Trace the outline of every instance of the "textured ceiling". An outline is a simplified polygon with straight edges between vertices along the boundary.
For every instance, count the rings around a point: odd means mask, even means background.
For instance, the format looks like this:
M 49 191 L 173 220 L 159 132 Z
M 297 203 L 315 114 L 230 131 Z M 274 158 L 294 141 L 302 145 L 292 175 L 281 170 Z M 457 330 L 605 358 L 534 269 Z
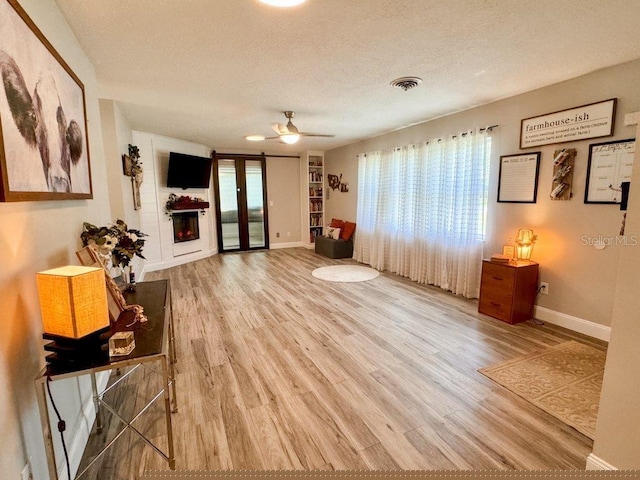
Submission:
M 310 0 L 294 9 L 276 9 L 252 0 L 56 0 L 96 70 L 102 98 L 115 99 L 135 129 L 198 142 L 223 151 L 251 148 L 271 152 L 295 152 L 305 149 L 327 150 L 406 126 L 517 94 L 640 57 L 640 44 L 637 33 L 640 22 L 640 2 L 628 0 L 454 0 Z M 271 123 L 285 121 L 282 110 L 295 110 L 294 122 L 300 130 L 337 135 L 327 139 L 304 138 L 296 145 L 285 145 L 276 140 L 250 144 L 243 137 L 249 134 L 272 135 Z M 402 76 L 420 76 L 425 82 L 408 92 L 390 87 L 389 81 Z

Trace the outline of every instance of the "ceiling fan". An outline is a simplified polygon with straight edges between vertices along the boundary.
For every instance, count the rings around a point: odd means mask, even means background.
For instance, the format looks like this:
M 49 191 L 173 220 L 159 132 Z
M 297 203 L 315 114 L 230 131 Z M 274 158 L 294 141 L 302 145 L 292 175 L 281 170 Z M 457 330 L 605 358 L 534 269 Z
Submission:
M 295 112 L 291 111 L 285 111 L 283 112 L 288 121 L 286 124 L 280 123 L 274 123 L 272 126 L 273 130 L 277 133 L 277 136 L 269 137 L 265 137 L 261 135 L 249 135 L 244 138 L 251 141 L 258 141 L 274 139 L 279 139 L 283 142 L 289 144 L 295 144 L 302 136 L 311 137 L 333 137 L 336 135 L 324 134 L 320 134 L 305 132 L 300 132 L 296 126 L 291 122 L 295 115 Z

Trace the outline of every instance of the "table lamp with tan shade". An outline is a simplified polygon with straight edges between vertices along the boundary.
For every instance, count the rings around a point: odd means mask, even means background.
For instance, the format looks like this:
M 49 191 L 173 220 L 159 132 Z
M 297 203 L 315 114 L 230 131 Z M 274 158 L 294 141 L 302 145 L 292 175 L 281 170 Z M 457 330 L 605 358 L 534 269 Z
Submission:
M 80 266 L 66 266 L 36 273 L 37 283 L 44 332 L 42 337 L 53 342 L 44 345 L 45 350 L 52 352 L 46 359 L 51 364 L 88 364 L 104 357 L 108 352 L 104 344 L 108 341 L 110 327 L 104 269 L 100 268 Z

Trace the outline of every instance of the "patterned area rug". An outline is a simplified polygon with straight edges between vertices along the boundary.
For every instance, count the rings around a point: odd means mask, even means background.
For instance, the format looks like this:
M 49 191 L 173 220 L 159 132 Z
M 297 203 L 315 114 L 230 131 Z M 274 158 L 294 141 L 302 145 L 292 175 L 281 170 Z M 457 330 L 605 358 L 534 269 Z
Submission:
M 379 276 L 379 271 L 372 268 L 354 265 L 338 265 L 336 266 L 328 266 L 315 269 L 311 272 L 313 277 L 326 281 L 337 282 L 358 282 L 371 280 Z
M 594 439 L 605 362 L 606 352 L 573 341 L 569 341 L 537 353 L 504 362 L 493 366 L 480 369 L 479 372 L 559 419 L 590 438 Z

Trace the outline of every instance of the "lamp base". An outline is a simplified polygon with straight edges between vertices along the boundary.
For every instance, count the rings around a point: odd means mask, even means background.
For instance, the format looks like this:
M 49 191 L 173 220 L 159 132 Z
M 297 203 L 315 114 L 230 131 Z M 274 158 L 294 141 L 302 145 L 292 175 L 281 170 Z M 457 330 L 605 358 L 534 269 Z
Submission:
M 52 353 L 46 356 L 47 363 L 53 366 L 69 367 L 73 367 L 77 368 L 91 365 L 97 363 L 101 363 L 108 359 L 108 341 L 111 334 L 109 326 L 78 339 L 74 339 L 45 333 L 43 333 L 43 339 L 52 341 L 44 345 L 44 350 Z

